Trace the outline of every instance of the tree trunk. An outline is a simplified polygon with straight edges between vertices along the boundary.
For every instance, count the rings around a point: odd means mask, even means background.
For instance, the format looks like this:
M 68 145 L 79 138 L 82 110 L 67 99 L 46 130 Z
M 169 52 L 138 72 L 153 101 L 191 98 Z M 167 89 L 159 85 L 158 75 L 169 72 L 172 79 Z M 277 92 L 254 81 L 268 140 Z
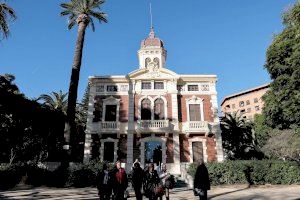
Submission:
M 77 20 L 78 26 L 77 40 L 75 50 L 74 58 L 73 63 L 69 88 L 68 100 L 67 117 L 67 122 L 69 126 L 70 130 L 69 131 L 70 136 L 69 134 L 70 141 L 66 141 L 69 142 L 70 147 L 69 145 L 71 157 L 72 160 L 73 154 L 72 154 L 74 147 L 74 143 L 76 136 L 76 128 L 75 117 L 76 109 L 77 97 L 79 78 L 82 59 L 83 47 L 84 43 L 85 33 L 88 22 L 87 16 L 85 15 L 80 15 Z

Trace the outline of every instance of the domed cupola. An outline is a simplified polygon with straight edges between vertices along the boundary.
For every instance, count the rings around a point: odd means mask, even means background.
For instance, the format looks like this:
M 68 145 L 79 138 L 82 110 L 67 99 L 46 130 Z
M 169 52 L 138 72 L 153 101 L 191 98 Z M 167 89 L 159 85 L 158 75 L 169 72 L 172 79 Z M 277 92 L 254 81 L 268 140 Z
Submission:
M 141 48 L 152 47 L 159 47 L 163 48 L 164 46 L 163 41 L 156 37 L 155 34 L 155 33 L 153 28 L 151 28 L 149 35 L 146 39 L 142 40 L 141 44 Z
M 139 68 L 150 68 L 148 67 L 155 68 L 163 68 L 165 65 L 167 55 L 167 51 L 164 48 L 164 44 L 162 40 L 157 37 L 156 36 L 153 27 L 151 27 L 149 35 L 146 39 L 142 40 L 140 49 L 138 52 L 139 64 Z

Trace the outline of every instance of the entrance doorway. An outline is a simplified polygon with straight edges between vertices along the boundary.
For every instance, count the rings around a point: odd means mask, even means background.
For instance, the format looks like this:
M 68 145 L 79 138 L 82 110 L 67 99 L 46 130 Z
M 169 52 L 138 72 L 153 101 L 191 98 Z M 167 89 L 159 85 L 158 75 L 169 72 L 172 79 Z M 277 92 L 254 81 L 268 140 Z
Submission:
M 200 142 L 196 141 L 198 142 L 192 142 L 193 159 L 194 164 L 195 163 L 197 163 L 201 160 L 203 160 L 203 144 L 204 143 Z
M 103 160 L 107 162 L 114 162 L 114 142 L 104 142 L 104 153 Z
M 162 162 L 162 142 L 156 141 L 148 141 L 150 142 L 145 142 L 145 163 L 155 163 L 156 165 L 160 165 Z

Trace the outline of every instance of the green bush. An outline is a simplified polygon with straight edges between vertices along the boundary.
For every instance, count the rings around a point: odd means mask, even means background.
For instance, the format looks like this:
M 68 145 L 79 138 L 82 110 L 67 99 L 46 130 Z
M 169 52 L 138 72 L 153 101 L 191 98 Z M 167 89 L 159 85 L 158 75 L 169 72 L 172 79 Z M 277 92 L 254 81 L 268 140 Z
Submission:
M 209 163 L 206 165 L 208 169 L 212 185 L 233 184 L 253 184 L 257 185 L 268 184 L 300 184 L 300 167 L 299 163 L 291 162 L 278 161 L 268 160 L 249 160 L 245 161 L 241 160 L 242 161 L 226 161 L 222 163 Z M 191 164 L 187 172 L 194 178 L 197 166 L 195 164 Z

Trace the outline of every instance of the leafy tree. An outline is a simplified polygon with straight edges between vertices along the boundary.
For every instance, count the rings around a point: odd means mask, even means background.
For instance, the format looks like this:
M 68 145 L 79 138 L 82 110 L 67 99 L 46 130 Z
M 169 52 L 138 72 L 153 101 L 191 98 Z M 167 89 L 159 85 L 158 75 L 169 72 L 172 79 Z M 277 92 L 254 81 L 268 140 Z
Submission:
M 54 111 L 41 105 L 37 102 L 33 100 L 27 99 L 24 95 L 20 93 L 17 86 L 13 83 L 14 79 L 14 75 L 0 75 L 0 153 L 0 160 L 3 162 L 28 161 L 30 160 L 35 161 L 41 161 L 45 159 L 58 160 L 61 154 L 63 133 L 64 121 L 62 112 Z
M 259 114 L 255 115 L 254 120 L 253 126 L 253 130 L 255 134 L 255 140 L 258 147 L 260 148 L 264 146 L 269 138 L 270 137 L 269 134 L 272 129 L 266 124 L 265 115 L 262 114 L 258 115 Z
M 67 118 L 70 129 L 71 140 L 70 142 L 72 146 L 72 138 L 76 133 L 75 115 L 76 111 L 76 106 L 78 85 L 81 65 L 82 59 L 83 48 L 86 28 L 90 25 L 94 32 L 95 28 L 93 18 L 97 20 L 101 23 L 102 22 L 107 23 L 106 14 L 103 12 L 101 12 L 101 6 L 106 1 L 102 0 L 71 0 L 70 2 L 61 4 L 63 11 L 61 12 L 61 16 L 69 16 L 69 21 L 68 28 L 71 29 L 76 23 L 78 26 L 78 32 L 73 63 L 70 82 L 68 100 Z
M 228 159 L 250 159 L 254 157 L 262 158 L 262 156 L 256 149 L 255 141 L 254 139 L 254 135 L 252 131 L 252 123 L 243 117 L 243 115 L 239 113 L 234 113 L 232 114 L 226 113 L 224 117 L 221 118 L 221 125 L 222 135 L 223 147 Z
M 299 129 L 298 131 L 294 130 L 274 130 L 271 132 L 271 136 L 266 143 L 262 149 L 266 155 L 267 155 L 274 158 L 279 158 L 279 159 L 296 161 L 300 162 L 300 138 Z
M 53 110 L 57 110 L 66 114 L 67 108 L 67 97 L 68 93 L 64 93 L 60 90 L 59 92 L 53 92 L 49 95 L 47 94 L 43 94 L 36 100 L 41 101 L 42 101 L 44 105 L 48 106 L 49 108 Z
M 8 23 L 9 21 L 14 20 L 17 18 L 15 11 L 9 6 L 5 3 L 4 2 L 0 3 L 0 32 L 3 37 L 3 38 L 7 38 L 9 36 L 10 32 L 9 26 Z
M 270 85 L 270 90 L 265 94 L 263 98 L 265 102 L 263 112 L 266 118 L 266 122 L 271 128 L 288 129 L 294 126 L 299 126 L 300 122 L 300 55 L 300 2 L 296 2 L 294 6 L 284 13 L 283 18 L 284 29 L 280 34 L 276 35 L 267 51 L 266 56 L 267 57 L 265 67 L 269 73 L 271 78 L 273 81 Z

